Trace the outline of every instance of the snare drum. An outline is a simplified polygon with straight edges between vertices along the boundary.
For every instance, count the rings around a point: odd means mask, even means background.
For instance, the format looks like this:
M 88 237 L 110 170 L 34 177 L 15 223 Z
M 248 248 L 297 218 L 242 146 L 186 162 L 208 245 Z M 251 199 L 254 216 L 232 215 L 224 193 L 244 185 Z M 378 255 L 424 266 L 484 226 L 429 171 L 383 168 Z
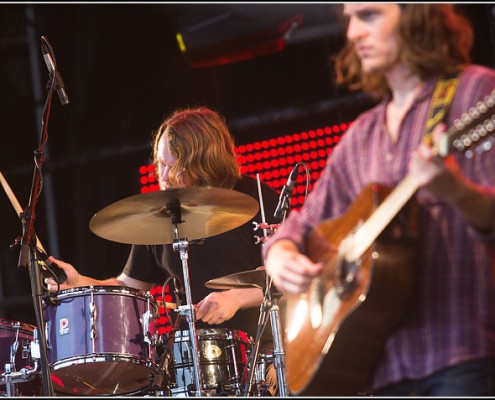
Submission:
M 115 395 L 137 393 L 150 387 L 151 382 L 157 375 L 162 373 L 155 350 L 155 328 L 154 321 L 158 313 L 158 307 L 149 293 L 127 287 L 111 286 L 88 286 L 60 291 L 44 300 L 44 313 L 47 331 L 47 354 L 51 369 L 54 391 L 74 395 Z
M 4 319 L 0 319 L 0 369 L 2 374 L 6 372 L 6 364 L 9 364 L 11 372 L 19 371 L 24 368 L 29 369 L 34 369 L 34 363 L 31 356 L 31 343 L 34 339 L 34 334 L 35 326 L 21 322 Z M 18 396 L 36 396 L 42 394 L 42 387 L 40 374 L 36 374 L 33 379 L 23 382 L 14 383 L 16 390 Z M 7 391 L 6 385 L 0 385 L 0 394 L 4 395 Z
M 210 395 L 239 395 L 242 389 L 242 385 L 246 382 L 247 374 L 245 368 L 252 341 L 247 334 L 241 331 L 225 329 L 200 329 L 196 331 L 198 338 L 198 344 L 199 362 L 203 391 Z M 192 347 L 189 337 L 189 330 L 176 331 L 172 351 L 171 384 L 170 391 L 173 397 L 187 397 L 195 395 L 195 385 L 194 362 L 192 356 Z

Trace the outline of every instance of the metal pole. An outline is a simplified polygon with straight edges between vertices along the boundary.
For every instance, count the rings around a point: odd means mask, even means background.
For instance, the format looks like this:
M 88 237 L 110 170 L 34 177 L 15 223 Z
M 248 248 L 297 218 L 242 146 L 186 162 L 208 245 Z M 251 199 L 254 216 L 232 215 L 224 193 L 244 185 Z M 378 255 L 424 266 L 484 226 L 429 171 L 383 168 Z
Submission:
M 41 140 L 41 131 L 43 95 L 39 64 L 40 59 L 39 42 L 39 38 L 34 28 L 35 24 L 34 10 L 32 4 L 26 4 L 25 14 L 27 22 L 26 27 L 27 40 L 31 69 L 33 97 L 35 108 L 35 118 L 37 125 L 37 131 L 39 134 L 38 140 Z M 51 173 L 47 171 L 43 178 L 43 188 L 44 204 L 46 215 L 48 239 L 50 254 L 56 257 L 60 256 L 58 236 L 56 228 L 57 224 L 54 200 L 52 177 Z M 49 157 L 48 145 L 45 146 L 44 155 L 45 163 Z

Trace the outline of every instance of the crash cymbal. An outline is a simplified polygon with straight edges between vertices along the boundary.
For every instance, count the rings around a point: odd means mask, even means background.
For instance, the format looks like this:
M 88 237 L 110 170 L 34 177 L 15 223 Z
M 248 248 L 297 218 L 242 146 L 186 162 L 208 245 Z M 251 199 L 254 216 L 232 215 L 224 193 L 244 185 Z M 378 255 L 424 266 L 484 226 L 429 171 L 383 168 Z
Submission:
M 228 275 L 210 280 L 205 283 L 205 287 L 213 289 L 221 289 L 244 288 L 259 288 L 264 290 L 266 286 L 266 274 L 264 266 L 254 270 L 245 271 Z
M 91 218 L 89 226 L 92 232 L 105 239 L 122 243 L 148 245 L 173 243 L 175 238 L 173 216 L 180 212 L 180 221 L 177 225 L 179 239 L 196 240 L 217 235 L 233 229 L 247 222 L 255 216 L 259 208 L 258 202 L 252 196 L 229 189 L 209 187 L 187 187 L 153 192 L 132 196 L 116 202 L 99 211 Z

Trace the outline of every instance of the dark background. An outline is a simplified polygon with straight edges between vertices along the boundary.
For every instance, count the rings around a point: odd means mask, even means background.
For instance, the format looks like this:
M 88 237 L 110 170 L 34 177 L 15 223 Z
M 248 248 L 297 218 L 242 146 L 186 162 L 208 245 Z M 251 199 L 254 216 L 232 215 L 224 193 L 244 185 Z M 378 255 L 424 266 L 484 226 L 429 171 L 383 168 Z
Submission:
M 42 110 L 47 96 L 48 73 L 41 54 L 41 36 L 45 36 L 51 45 L 70 100 L 68 105 L 62 106 L 54 94 L 48 122 L 48 139 L 43 167 L 44 183 L 42 194 L 36 208 L 35 229 L 47 252 L 77 266 L 81 273 L 98 278 L 107 278 L 119 274 L 126 260 L 129 246 L 101 239 L 89 231 L 88 224 L 93 214 L 108 205 L 140 192 L 138 167 L 149 162 L 151 133 L 166 115 L 177 108 L 202 104 L 215 108 L 225 116 L 238 145 L 350 120 L 371 104 L 363 95 L 347 93 L 333 84 L 331 56 L 342 47 L 345 28 L 336 13 L 338 4 L 269 3 L 265 4 L 81 4 L 33 4 L 0 4 L 0 115 L 1 127 L 0 168 L 23 208 L 28 204 L 34 170 L 33 154 L 40 142 Z M 25 268 L 18 268 L 19 251 L 8 248 L 22 232 L 19 218 L 3 190 L 0 199 L 0 317 L 34 324 L 29 274 Z M 488 4 L 458 4 L 459 8 L 474 22 L 476 37 L 473 61 L 489 66 L 495 66 L 493 5 Z M 176 39 L 176 32 L 181 32 L 187 47 L 186 54 L 180 52 Z

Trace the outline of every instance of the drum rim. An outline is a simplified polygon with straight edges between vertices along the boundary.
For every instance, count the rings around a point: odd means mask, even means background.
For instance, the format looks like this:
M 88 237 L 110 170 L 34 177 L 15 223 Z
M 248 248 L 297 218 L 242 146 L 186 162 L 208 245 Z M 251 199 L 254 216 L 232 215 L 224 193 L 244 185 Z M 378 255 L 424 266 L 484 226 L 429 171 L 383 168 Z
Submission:
M 91 353 L 81 356 L 75 356 L 62 359 L 50 364 L 50 368 L 54 376 L 57 376 L 57 372 L 70 371 L 70 367 L 78 366 L 91 363 L 107 362 L 120 363 L 128 363 L 144 367 L 149 370 L 148 375 L 152 373 L 159 374 L 165 374 L 158 363 L 144 357 L 119 353 L 103 353 Z M 142 393 L 150 384 L 148 377 L 145 385 L 126 389 L 123 387 L 121 392 L 116 396 Z M 63 390 L 59 389 L 55 385 L 55 390 L 61 393 L 68 394 Z M 101 396 L 114 395 L 116 394 L 105 393 Z
M 196 330 L 196 335 L 198 339 L 219 340 L 228 340 L 241 341 L 239 342 L 250 344 L 252 340 L 247 332 L 240 330 L 236 329 L 224 328 L 201 328 Z M 189 329 L 184 329 L 175 331 L 174 335 L 174 339 L 181 338 L 189 339 Z
M 4 318 L 0 318 L 0 329 L 3 328 L 7 328 L 13 330 L 17 330 L 17 328 L 27 333 L 34 333 L 34 330 L 38 328 L 37 327 L 31 324 L 16 320 L 12 320 Z M 14 325 L 19 324 L 19 327 Z
M 89 286 L 83 286 L 72 288 L 62 290 L 45 295 L 45 298 L 49 298 L 53 301 L 62 300 L 80 295 L 81 296 L 90 296 L 93 292 L 93 295 L 103 295 L 118 294 L 140 298 L 146 301 L 150 301 L 152 303 L 157 303 L 149 291 L 146 291 L 125 286 L 101 285 L 91 285 Z
M 103 362 L 123 362 L 140 365 L 145 367 L 148 369 L 158 372 L 162 371 L 159 364 L 145 357 L 122 353 L 104 352 L 98 353 L 90 353 L 78 356 L 67 357 L 50 364 L 50 368 L 54 371 L 57 371 L 67 367 L 84 364 Z

